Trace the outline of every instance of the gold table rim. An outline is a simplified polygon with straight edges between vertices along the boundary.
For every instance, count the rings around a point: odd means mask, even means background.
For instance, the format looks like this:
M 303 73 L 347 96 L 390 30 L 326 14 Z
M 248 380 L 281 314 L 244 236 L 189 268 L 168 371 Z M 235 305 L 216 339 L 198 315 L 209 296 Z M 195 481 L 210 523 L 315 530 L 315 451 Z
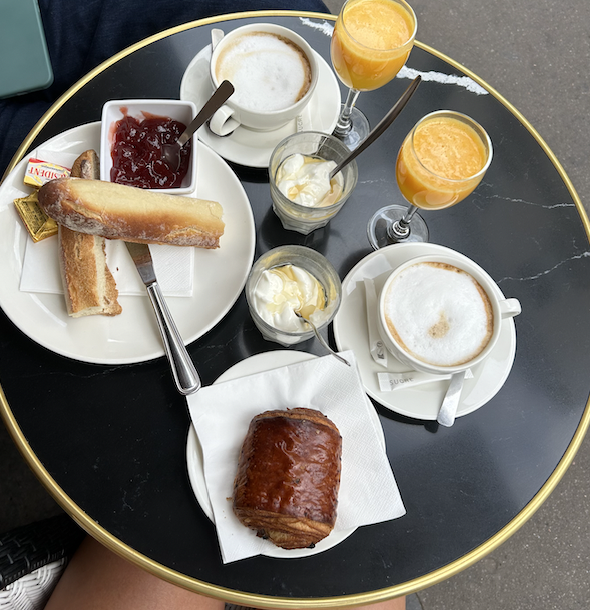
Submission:
M 562 458 L 543 486 L 527 505 L 507 524 L 482 544 L 449 564 L 407 582 L 370 592 L 326 598 L 282 598 L 237 591 L 189 577 L 160 564 L 133 549 L 111 534 L 97 523 L 69 498 L 48 472 L 32 450 L 11 411 L 6 397 L 0 384 L 0 412 L 9 432 L 28 465 L 56 501 L 79 526 L 109 549 L 153 574 L 179 586 L 207 596 L 219 598 L 231 603 L 260 608 L 331 608 L 371 604 L 414 593 L 448 579 L 479 561 L 506 541 L 528 521 L 551 494 L 568 469 L 581 445 L 590 424 L 590 398 L 587 403 L 576 431 Z M 131 53 L 163 38 L 196 27 L 220 22 L 247 18 L 270 17 L 303 17 L 335 21 L 338 16 L 325 13 L 281 10 L 265 10 L 223 14 L 189 22 L 162 31 L 140 41 L 114 55 L 89 72 L 65 92 L 49 109 L 31 130 L 13 157 L 2 179 L 6 177 L 23 157 L 39 133 L 59 108 L 97 75 Z M 423 43 L 415 40 L 415 46 L 427 51 L 462 72 L 484 88 L 507 108 L 535 138 L 558 172 L 569 191 L 582 220 L 586 233 L 590 238 L 590 222 L 578 194 L 563 167 L 545 141 L 524 116 L 497 91 L 471 71 L 446 55 Z

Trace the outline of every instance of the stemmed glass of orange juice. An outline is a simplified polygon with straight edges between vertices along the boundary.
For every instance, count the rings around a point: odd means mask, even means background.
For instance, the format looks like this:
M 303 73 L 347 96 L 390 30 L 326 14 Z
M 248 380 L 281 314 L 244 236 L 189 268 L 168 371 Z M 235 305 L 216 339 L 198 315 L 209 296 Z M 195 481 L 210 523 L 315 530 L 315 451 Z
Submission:
M 429 235 L 428 228 L 423 218 L 417 213 L 417 209 L 434 210 L 449 207 L 465 199 L 479 185 L 492 160 L 493 153 L 491 140 L 482 126 L 469 117 L 459 112 L 442 110 L 431 113 L 419 120 L 404 140 L 397 157 L 396 170 L 397 183 L 404 198 L 410 205 L 389 205 L 377 211 L 368 223 L 368 239 L 375 250 L 393 243 L 410 242 L 427 242 Z
M 335 25 L 331 42 L 331 59 L 337 75 L 344 85 L 350 88 L 333 134 L 346 144 L 351 151 L 369 134 L 369 124 L 364 114 L 354 106 L 360 92 L 377 89 L 392 80 L 404 65 L 413 47 L 417 24 L 414 11 L 405 0 L 347 0 L 341 10 Z

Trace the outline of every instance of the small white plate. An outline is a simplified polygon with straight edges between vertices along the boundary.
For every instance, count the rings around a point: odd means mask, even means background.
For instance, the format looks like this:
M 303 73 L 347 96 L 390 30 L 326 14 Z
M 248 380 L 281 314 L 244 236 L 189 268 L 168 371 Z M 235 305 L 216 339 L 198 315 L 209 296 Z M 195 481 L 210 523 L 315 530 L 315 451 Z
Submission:
M 286 137 L 298 131 L 296 119 L 279 129 L 266 132 L 256 131 L 243 127 L 238 127 L 230 136 L 220 137 L 212 133 L 206 125 L 197 130 L 198 137 L 224 158 L 230 161 L 244 166 L 258 168 L 267 168 L 273 151 L 277 144 Z M 318 83 L 309 103 L 301 115 L 301 125 L 299 130 L 332 133 L 337 121 L 341 106 L 341 95 L 337 80 L 331 68 L 321 56 L 315 53 L 320 69 Z M 212 47 L 208 45 L 197 54 L 188 66 L 182 78 L 180 89 L 180 99 L 194 102 L 198 111 L 212 94 L 213 88 L 210 76 L 209 65 Z
M 249 375 L 260 373 L 315 358 L 315 355 L 304 352 L 296 351 L 279 350 L 266 352 L 250 357 L 238 363 L 229 369 L 218 378 L 214 383 L 221 383 Z M 191 423 L 188 431 L 186 454 L 188 474 L 191 485 L 196 498 L 203 511 L 210 520 L 214 521 L 213 512 L 209 498 L 204 475 L 202 450 L 194 427 Z M 278 547 L 270 547 L 264 554 L 269 557 L 286 558 L 292 558 L 305 557 L 319 553 L 334 547 L 353 533 L 356 528 L 340 531 L 334 531 L 327 537 L 315 545 L 314 549 L 295 549 L 289 550 Z M 378 415 L 372 407 L 369 412 L 374 414 L 376 430 L 381 434 L 380 438 L 385 452 L 385 441 L 381 424 Z
M 124 311 L 116 317 L 90 316 L 75 319 L 68 316 L 63 295 L 22 292 L 19 288 L 25 247 L 29 237 L 13 205 L 13 200 L 29 190 L 22 183 L 28 158 L 36 155 L 35 150 L 16 166 L 0 187 L 0 306 L 16 326 L 34 341 L 58 354 L 81 361 L 103 364 L 121 364 L 145 361 L 164 355 L 161 339 L 147 295 L 118 297 Z M 166 301 L 185 343 L 194 341 L 219 323 L 234 304 L 242 291 L 252 264 L 255 246 L 255 230 L 253 214 L 246 192 L 234 172 L 221 157 L 201 143 L 198 156 L 198 185 L 194 196 L 219 202 L 223 205 L 226 225 L 220 248 L 216 250 L 195 249 L 193 293 L 191 297 L 167 297 Z M 38 148 L 80 154 L 88 149 L 99 150 L 101 124 L 96 122 L 71 129 L 45 142 Z M 54 264 L 58 266 L 57 249 Z
M 377 374 L 387 370 L 374 362 L 369 351 L 366 302 L 363 277 L 374 279 L 377 294 L 379 294 L 386 279 L 395 267 L 416 256 L 447 253 L 449 249 L 440 245 L 424 243 L 408 243 L 389 246 L 371 253 L 364 258 L 349 272 L 342 284 L 342 303 L 333 323 L 335 339 L 340 351 L 353 350 L 356 356 L 363 385 L 369 396 L 388 409 L 402 415 L 423 420 L 435 420 L 450 381 L 437 381 L 407 389 L 397 389 L 391 392 L 380 392 Z M 472 412 L 483 406 L 500 390 L 507 378 L 513 365 L 516 348 L 516 336 L 514 320 L 510 318 L 502 321 L 502 331 L 496 345 L 486 360 L 473 368 L 473 379 L 466 379 L 457 413 L 458 417 Z M 395 372 L 405 372 L 408 368 L 388 353 L 388 370 Z M 464 256 L 452 250 L 454 255 Z

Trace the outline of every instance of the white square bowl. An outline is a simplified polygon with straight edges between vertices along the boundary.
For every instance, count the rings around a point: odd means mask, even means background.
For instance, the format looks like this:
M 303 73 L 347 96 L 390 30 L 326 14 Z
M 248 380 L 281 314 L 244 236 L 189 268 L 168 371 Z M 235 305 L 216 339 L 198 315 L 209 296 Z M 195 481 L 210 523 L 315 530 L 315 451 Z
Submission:
M 196 105 L 190 101 L 159 99 L 130 99 L 126 100 L 112 100 L 104 104 L 101 117 L 100 166 L 100 180 L 109 181 L 112 164 L 111 151 L 116 122 L 128 115 L 141 120 L 145 117 L 144 113 L 173 119 L 188 125 L 196 115 Z M 162 193 L 185 195 L 193 193 L 196 189 L 197 181 L 197 138 L 196 134 L 191 137 L 191 154 L 187 173 L 179 187 L 158 189 L 149 189 Z

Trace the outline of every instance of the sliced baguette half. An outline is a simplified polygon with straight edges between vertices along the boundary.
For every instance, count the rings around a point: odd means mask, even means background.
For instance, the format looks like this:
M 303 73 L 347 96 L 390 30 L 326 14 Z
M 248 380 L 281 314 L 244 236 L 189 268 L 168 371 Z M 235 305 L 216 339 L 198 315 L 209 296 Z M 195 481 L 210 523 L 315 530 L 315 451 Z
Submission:
M 188 197 L 153 192 L 134 187 L 96 180 L 83 180 L 71 177 L 49 181 L 39 191 L 39 202 L 44 211 L 59 224 L 80 232 L 133 242 L 193 246 L 211 249 L 217 248 L 225 227 L 222 206 L 216 202 Z
M 104 237 L 86 234 L 71 230 L 62 225 L 58 225 L 59 263 L 67 311 L 70 316 L 75 318 L 92 315 L 105 315 L 112 316 L 120 314 L 122 309 L 118 301 L 118 293 L 115 281 L 107 265 Z M 96 180 L 99 176 L 99 160 L 95 151 L 89 150 L 78 157 L 72 166 L 72 175 L 87 180 Z

